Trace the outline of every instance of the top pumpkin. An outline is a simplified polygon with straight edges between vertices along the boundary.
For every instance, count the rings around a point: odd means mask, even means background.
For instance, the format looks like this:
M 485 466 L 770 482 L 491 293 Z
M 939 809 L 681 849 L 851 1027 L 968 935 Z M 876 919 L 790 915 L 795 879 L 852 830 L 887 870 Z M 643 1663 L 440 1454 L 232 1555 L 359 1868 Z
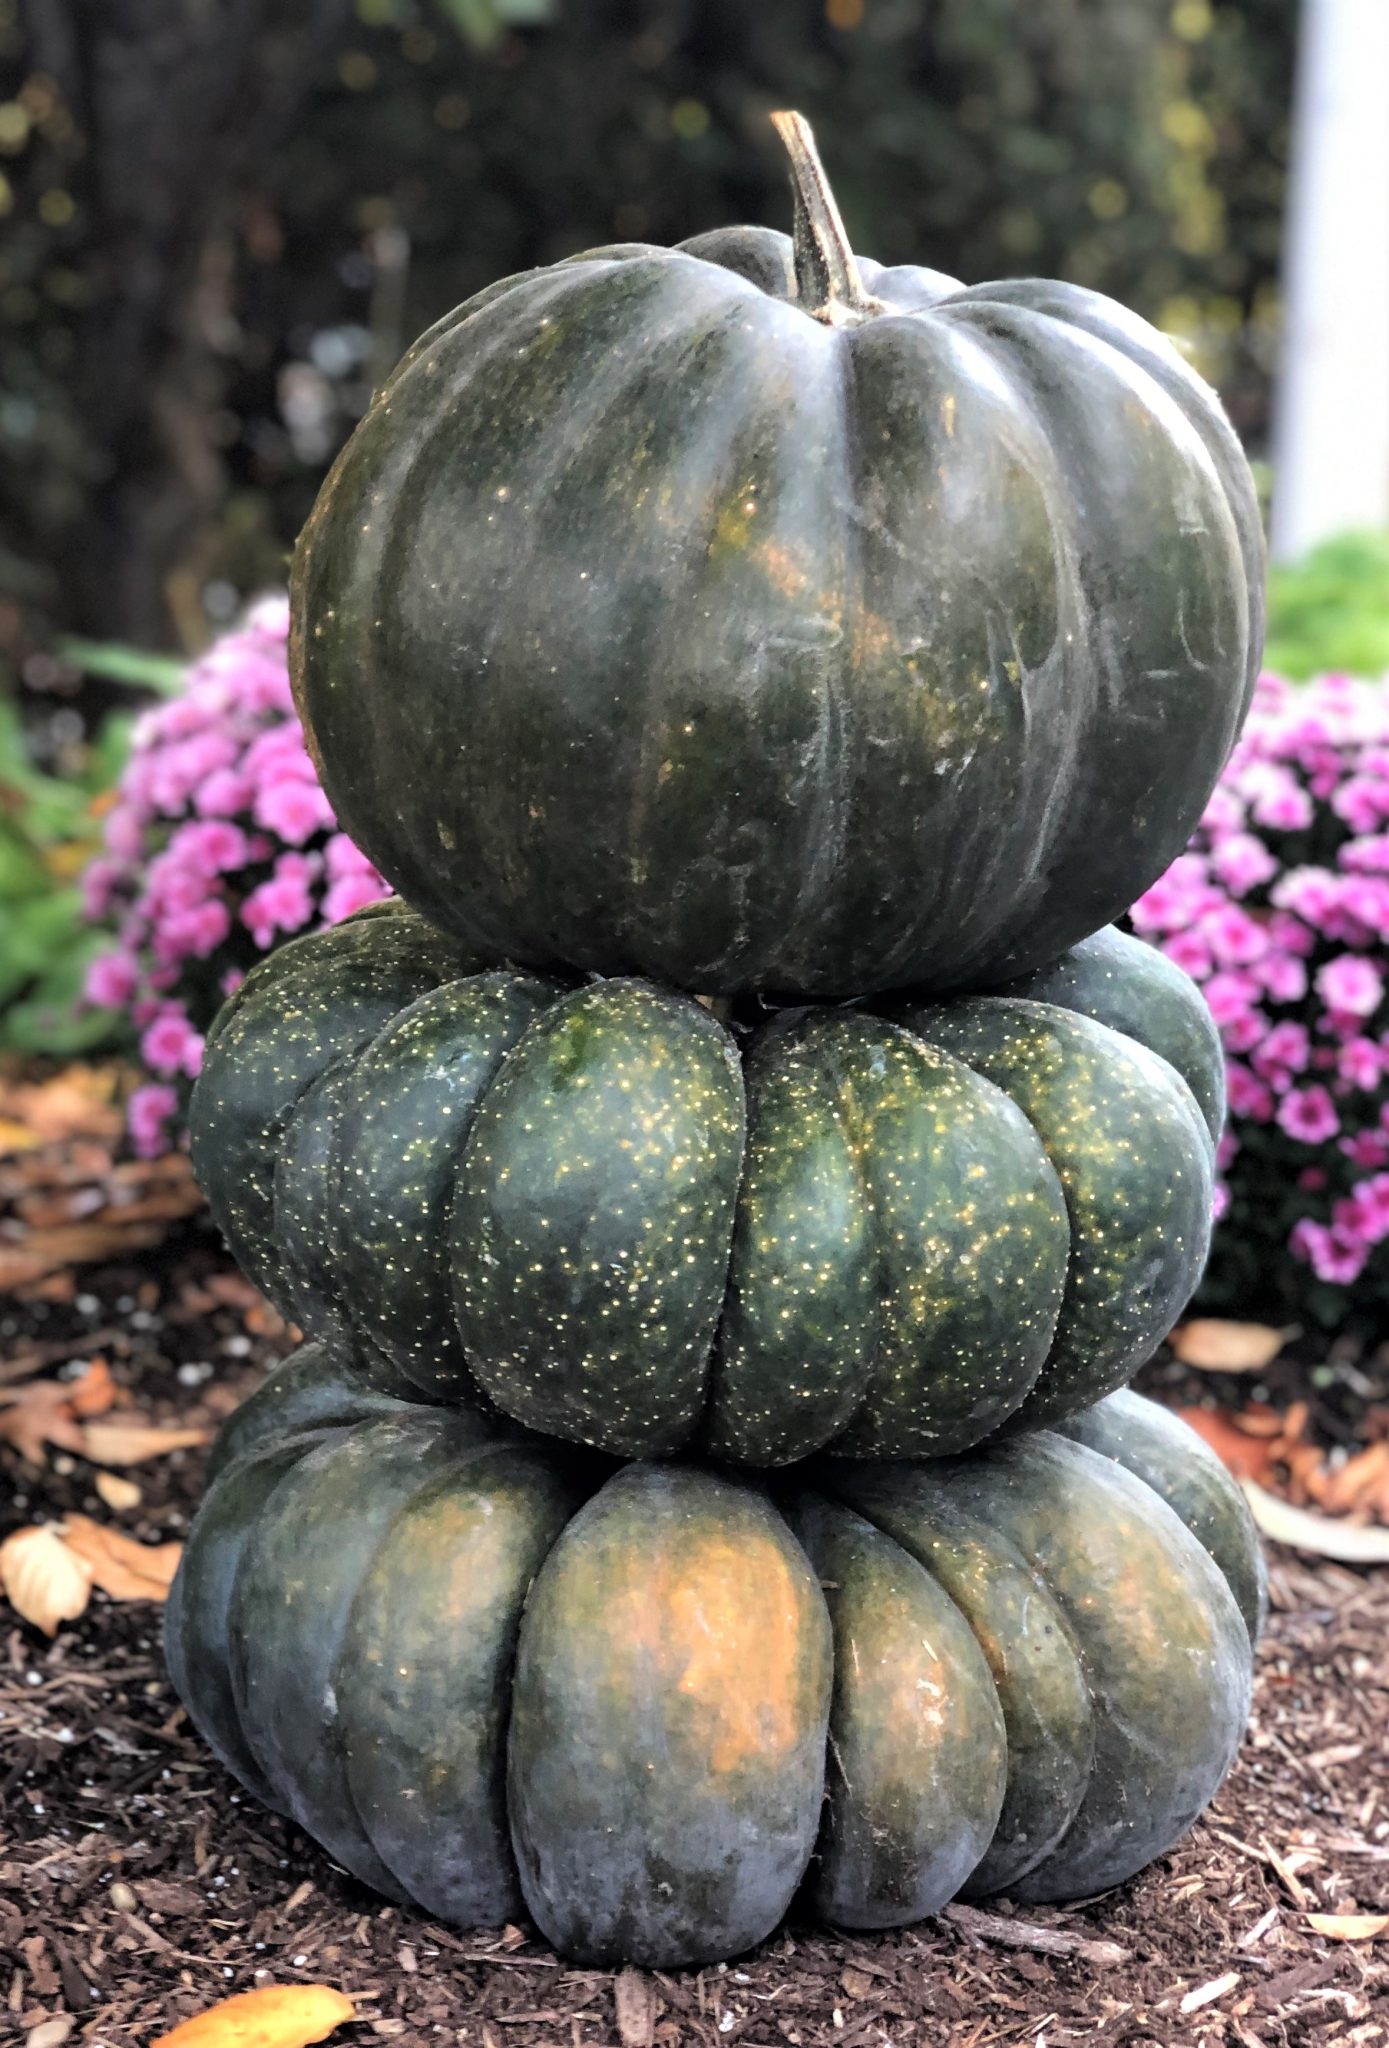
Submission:
M 1108 299 L 1066 283 L 1026 280 L 969 287 L 922 268 L 885 268 L 852 256 L 803 121 L 776 116 L 794 168 L 795 238 L 756 227 L 715 231 L 674 249 L 619 244 L 499 282 L 436 324 L 405 356 L 332 469 L 296 552 L 291 657 L 298 702 L 329 796 L 346 828 L 408 901 L 473 948 L 524 963 L 646 974 L 701 991 L 827 998 L 907 986 L 939 991 L 1000 981 L 1047 961 L 1123 911 L 1178 854 L 1219 777 L 1260 657 L 1262 546 L 1253 482 L 1217 399 L 1156 330 Z

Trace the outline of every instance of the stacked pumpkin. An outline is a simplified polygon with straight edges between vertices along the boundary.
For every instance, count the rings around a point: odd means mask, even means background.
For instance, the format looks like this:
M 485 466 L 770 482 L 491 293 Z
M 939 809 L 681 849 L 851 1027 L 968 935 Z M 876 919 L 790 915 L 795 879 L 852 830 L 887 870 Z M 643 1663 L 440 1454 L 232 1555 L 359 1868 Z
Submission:
M 170 1606 L 169 1663 L 191 1715 L 228 1766 L 371 1885 L 465 1925 L 522 1909 L 571 1957 L 658 1965 L 726 1957 L 766 1935 L 797 1896 L 835 1925 L 901 1925 L 966 1892 L 1054 1900 L 1113 1885 L 1175 1841 L 1221 1782 L 1242 1731 L 1264 1592 L 1243 1498 L 1190 1431 L 1121 1388 L 1179 1315 L 1205 1259 L 1223 1090 L 1219 1042 L 1197 991 L 1170 963 L 1106 925 L 1181 849 L 1237 732 L 1259 654 L 1260 537 L 1249 473 L 1215 398 L 1147 325 L 1090 292 L 1036 281 L 975 287 L 854 258 L 803 122 L 775 117 L 792 157 L 795 236 L 731 229 L 669 251 L 625 244 L 501 282 L 429 331 L 385 385 L 326 483 L 296 556 L 293 663 L 300 708 L 336 810 L 401 898 L 283 948 L 246 979 L 212 1029 L 192 1111 L 195 1166 L 236 1256 L 310 1341 L 227 1426 Z

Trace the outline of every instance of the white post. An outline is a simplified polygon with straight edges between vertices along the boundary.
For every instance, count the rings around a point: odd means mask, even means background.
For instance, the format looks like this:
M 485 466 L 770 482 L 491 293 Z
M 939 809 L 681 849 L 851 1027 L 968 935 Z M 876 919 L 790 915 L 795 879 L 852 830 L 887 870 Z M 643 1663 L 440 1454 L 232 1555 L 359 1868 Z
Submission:
M 1389 0 L 1303 0 L 1293 125 L 1292 165 L 1284 250 L 1284 344 L 1275 415 L 1271 550 L 1275 559 L 1288 560 L 1332 534 L 1356 528 L 1389 526 Z

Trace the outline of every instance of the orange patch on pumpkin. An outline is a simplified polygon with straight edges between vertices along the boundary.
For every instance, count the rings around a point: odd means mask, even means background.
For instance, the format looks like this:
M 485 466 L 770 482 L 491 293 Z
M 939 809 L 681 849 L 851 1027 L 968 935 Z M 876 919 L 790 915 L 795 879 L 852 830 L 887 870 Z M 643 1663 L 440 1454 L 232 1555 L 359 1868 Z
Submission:
M 806 1593 L 780 1549 L 741 1526 L 734 1541 L 720 1534 L 693 1535 L 680 1545 L 640 1560 L 640 1573 L 612 1606 L 611 1640 L 628 1646 L 630 1679 L 657 1698 L 680 1698 L 680 1736 L 721 1777 L 752 1764 L 774 1762 L 795 1748 L 804 1731 Z
M 671 1592 L 669 1645 L 685 1661 L 677 1690 L 694 1706 L 712 1769 L 721 1776 L 769 1754 L 781 1755 L 795 1747 L 800 1735 L 803 1594 L 795 1583 L 786 1559 L 772 1545 L 733 1544 L 714 1536 L 697 1548 Z
M 796 597 L 802 594 L 809 584 L 809 576 L 792 551 L 783 544 L 768 540 L 756 549 L 756 558 L 769 584 L 786 597 Z

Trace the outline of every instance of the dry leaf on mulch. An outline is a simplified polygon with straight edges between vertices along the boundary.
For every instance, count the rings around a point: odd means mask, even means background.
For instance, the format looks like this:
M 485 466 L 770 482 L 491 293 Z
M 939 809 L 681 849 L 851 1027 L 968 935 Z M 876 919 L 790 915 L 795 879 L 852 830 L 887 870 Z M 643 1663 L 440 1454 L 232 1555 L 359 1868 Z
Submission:
M 159 1245 L 171 1227 L 203 1206 L 186 1154 L 176 1151 L 154 1160 L 115 1161 L 123 1124 L 121 1101 L 138 1076 L 118 1063 L 96 1068 L 77 1063 L 45 1081 L 27 1081 L 0 1074 L 0 1206 L 9 1212 L 0 1228 L 0 1291 L 50 1299 L 76 1267 L 124 1258 Z
M 173 1153 L 160 1160 L 113 1167 L 108 1158 L 95 1184 L 63 1185 L 57 1190 L 39 1188 L 11 1200 L 23 1234 L 0 1243 L 0 1289 L 23 1290 L 66 1268 L 120 1259 L 159 1245 L 171 1225 L 193 1215 L 204 1205 L 186 1156 Z
M 151 2048 L 306 2048 L 325 2039 L 341 2025 L 356 2017 L 354 2001 L 328 1985 L 269 1985 L 230 1998 L 179 2025 L 153 2042 Z
M 1197 1318 L 1178 1326 L 1167 1339 L 1172 1354 L 1183 1363 L 1198 1369 L 1231 1373 L 1253 1373 L 1264 1369 L 1278 1356 L 1285 1344 L 1301 1333 L 1294 1327 L 1279 1329 L 1263 1324 L 1212 1318 Z
M 1335 1940 L 1358 1941 L 1374 1939 L 1389 1930 L 1389 1914 L 1332 1914 L 1308 1913 L 1308 1924 L 1318 1933 Z
M 116 1473 L 103 1469 L 95 1475 L 94 1484 L 96 1492 L 105 1504 L 118 1512 L 130 1511 L 141 1505 L 144 1497 L 142 1488 L 137 1482 L 125 1478 Z
M 0 1152 L 20 1151 L 85 1135 L 115 1140 L 121 1132 L 123 1119 L 118 1100 L 123 1088 L 135 1076 L 119 1064 L 94 1065 L 78 1062 L 43 1080 L 0 1079 Z
M 1386 1554 L 1373 1541 L 1367 1550 L 1358 1534 L 1376 1532 L 1361 1525 L 1389 1525 L 1389 1438 L 1381 1438 L 1350 1455 L 1329 1457 L 1307 1437 L 1309 1405 L 1299 1400 L 1282 1413 L 1258 1405 L 1235 1414 L 1214 1408 L 1190 1407 L 1177 1411 L 1213 1448 L 1235 1477 L 1274 1502 L 1273 1509 L 1258 1509 L 1277 1518 L 1280 1501 L 1295 1519 L 1282 1525 L 1299 1532 L 1284 1536 L 1265 1519 L 1265 1532 L 1301 1548 L 1352 1561 L 1374 1561 Z M 1306 1508 L 1323 1510 L 1323 1514 L 1300 1514 Z
M 1363 1524 L 1318 1514 L 1292 1505 L 1247 1478 L 1241 1483 L 1258 1528 L 1272 1540 L 1301 1551 L 1350 1564 L 1389 1564 L 1389 1526 Z
M 148 1546 L 73 1512 L 60 1525 L 24 1528 L 13 1533 L 0 1547 L 0 1583 L 16 1612 L 52 1637 L 62 1621 L 75 1620 L 85 1611 L 94 1585 L 117 1601 L 165 1602 L 183 1550 L 179 1542 Z
M 31 1465 L 42 1466 L 47 1445 L 78 1454 L 99 1465 L 121 1467 L 144 1462 L 175 1450 L 199 1446 L 210 1440 L 208 1429 L 155 1425 L 138 1416 L 114 1421 L 96 1420 L 110 1412 L 119 1392 L 104 1360 L 94 1360 L 80 1378 L 70 1381 L 35 1380 L 16 1388 L 0 1388 L 0 1441 L 11 1443 Z
M 237 1272 L 209 1274 L 199 1285 L 185 1285 L 178 1303 L 167 1311 L 167 1319 L 171 1324 L 182 1325 L 197 1321 L 220 1306 L 240 1311 L 245 1329 L 254 1336 L 301 1342 L 301 1333 L 281 1315 L 255 1286 Z
M 79 1378 L 69 1381 L 36 1380 L 17 1388 L 0 1388 L 0 1442 L 9 1442 L 31 1465 L 42 1466 L 46 1445 L 86 1454 L 84 1427 L 87 1419 L 109 1412 L 118 1393 L 105 1360 L 93 1360 Z
M 80 1453 L 83 1447 L 82 1426 L 72 1413 L 69 1388 L 60 1382 L 37 1381 L 17 1392 L 0 1389 L 0 1441 L 9 1442 L 30 1465 L 42 1466 L 47 1445 Z
M 81 1514 L 69 1513 L 61 1527 L 65 1546 L 87 1564 L 94 1584 L 117 1600 L 147 1599 L 161 1601 L 166 1598 L 182 1553 L 182 1544 L 175 1541 L 155 1546 L 144 1544 L 116 1530 L 109 1529 Z
M 1189 1407 L 1177 1411 L 1181 1418 L 1206 1441 L 1236 1478 L 1262 1481 L 1268 1477 L 1274 1462 L 1273 1441 L 1243 1426 L 1244 1418 L 1237 1418 L 1220 1409 Z
M 78 1618 L 87 1609 L 92 1583 L 91 1567 L 65 1545 L 57 1531 L 50 1528 L 28 1527 L 15 1532 L 0 1545 L 0 1583 L 16 1612 L 52 1638 L 61 1622 Z
M 98 1465 L 122 1467 L 147 1461 L 175 1450 L 200 1446 L 209 1442 L 212 1431 L 199 1427 L 160 1426 L 134 1421 L 89 1424 L 84 1427 L 82 1454 Z

